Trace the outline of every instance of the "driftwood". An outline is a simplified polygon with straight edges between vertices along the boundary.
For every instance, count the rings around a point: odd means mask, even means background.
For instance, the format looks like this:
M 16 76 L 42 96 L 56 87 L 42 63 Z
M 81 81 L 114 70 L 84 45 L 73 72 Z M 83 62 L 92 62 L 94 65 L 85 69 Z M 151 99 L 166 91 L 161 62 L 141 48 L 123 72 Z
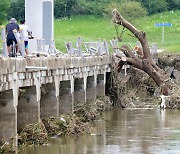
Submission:
M 160 89 L 161 94 L 168 96 L 171 92 L 172 86 L 170 77 L 166 74 L 166 72 L 158 67 L 153 60 L 151 54 L 150 55 L 150 50 L 147 39 L 146 38 L 146 33 L 135 28 L 134 26 L 121 16 L 121 15 L 116 9 L 114 10 L 113 11 L 113 22 L 118 25 L 120 25 L 124 27 L 130 31 L 140 42 L 142 47 L 141 51 L 139 51 L 138 55 L 134 54 L 130 48 L 126 45 L 122 45 L 121 50 L 124 52 L 125 56 L 119 55 L 115 55 L 120 59 L 117 67 L 117 71 L 120 71 L 125 63 L 126 63 L 135 67 L 136 68 L 140 69 L 147 73 L 155 82 Z

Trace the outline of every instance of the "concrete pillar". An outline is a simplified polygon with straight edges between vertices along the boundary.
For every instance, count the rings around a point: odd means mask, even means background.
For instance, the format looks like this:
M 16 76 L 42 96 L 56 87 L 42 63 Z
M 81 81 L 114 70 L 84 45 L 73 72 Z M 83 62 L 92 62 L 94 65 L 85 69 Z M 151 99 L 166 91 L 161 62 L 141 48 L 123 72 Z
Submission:
M 75 78 L 74 88 L 75 86 L 74 97 L 74 105 L 79 104 L 77 103 L 82 103 L 86 101 L 85 98 L 86 100 L 84 85 L 84 78 L 77 78 L 76 80 Z
M 60 86 L 60 77 L 59 76 L 55 76 L 55 80 L 54 78 L 55 82 L 55 89 L 56 93 L 57 105 L 57 115 L 55 116 L 59 117 L 59 107 L 60 109 L 59 100 Z M 58 72 L 57 71 L 57 73 L 58 73 Z
M 97 77 L 97 98 L 102 97 L 106 96 L 105 95 L 105 75 L 103 74 L 99 74 Z
M 40 107 L 41 93 L 41 86 L 40 77 L 36 77 L 35 79 L 36 91 L 37 96 L 36 99 L 38 106 L 38 121 L 39 123 L 41 118 L 40 115 Z M 39 73 L 40 75 L 40 72 Z
M 45 43 L 46 45 L 50 45 L 52 40 L 54 40 L 54 4 L 53 0 L 44 0 L 43 3 L 43 17 L 42 15 L 43 21 L 43 28 L 42 26 L 43 30 L 43 39 L 45 39 Z
M 96 99 L 96 88 L 94 82 L 95 79 L 94 76 L 91 76 L 87 77 L 87 94 L 86 92 L 87 96 L 87 101 L 90 101 Z
M 32 51 L 37 51 L 37 39 L 46 39 L 46 45 L 49 45 L 50 41 L 50 40 L 54 40 L 54 4 L 53 0 L 25 0 L 25 14 L 26 22 L 33 34 L 34 38 L 35 39 L 29 40 L 29 50 Z
M 60 93 L 59 97 L 60 105 L 60 114 L 64 114 L 64 113 L 68 114 L 72 113 L 73 109 L 73 96 L 71 86 L 71 81 L 69 80 L 65 81 L 61 81 L 60 84 Z
M 72 101 L 71 104 L 72 102 L 71 106 L 72 108 L 71 113 L 75 112 L 74 111 L 74 76 L 72 74 L 70 82 L 71 84 L 71 93 Z
M 40 103 L 41 101 L 40 105 L 41 109 L 41 118 L 47 118 L 51 116 L 56 117 L 57 117 L 57 108 L 58 106 L 56 94 L 55 84 L 54 83 L 51 83 L 43 85 L 41 87 L 41 98 Z
M 23 129 L 26 125 L 31 124 L 38 122 L 39 118 L 40 118 L 38 106 L 40 105 L 37 102 L 37 97 L 36 86 L 32 86 L 34 87 L 29 87 L 21 88 L 20 91 L 18 107 L 18 129 Z
M 95 69 L 94 74 L 94 81 L 95 93 L 95 100 L 97 97 L 97 73 Z
M 42 38 L 43 28 L 42 30 L 43 24 L 43 0 L 25 0 L 25 16 L 27 25 L 29 26 L 33 33 L 33 35 L 36 39 L 37 38 L 41 39 Z
M 16 134 L 15 125 L 15 112 L 13 98 L 13 91 L 11 90 L 3 92 L 0 93 L 0 143 L 2 140 L 13 143 L 13 140 L 11 139 L 15 139 Z
M 111 80 L 111 72 L 106 72 L 106 77 L 105 90 L 105 95 L 109 95 L 111 90 L 111 83 L 112 85 Z
M 15 134 L 14 145 L 16 152 L 18 148 L 18 137 L 17 128 L 18 130 L 17 125 L 17 120 L 18 122 L 17 113 L 18 99 L 19 92 L 18 77 L 17 72 L 14 72 L 13 75 L 13 102 L 15 113 Z
M 33 40 L 29 40 L 29 50 L 32 51 L 37 51 L 37 39 L 42 39 L 42 33 L 43 31 L 42 26 L 43 22 L 42 18 L 43 14 L 43 0 L 25 0 L 25 13 L 26 23 L 29 27 L 33 34 L 34 38 Z
M 84 83 L 85 98 L 85 103 L 87 100 L 87 74 L 85 72 L 83 77 Z

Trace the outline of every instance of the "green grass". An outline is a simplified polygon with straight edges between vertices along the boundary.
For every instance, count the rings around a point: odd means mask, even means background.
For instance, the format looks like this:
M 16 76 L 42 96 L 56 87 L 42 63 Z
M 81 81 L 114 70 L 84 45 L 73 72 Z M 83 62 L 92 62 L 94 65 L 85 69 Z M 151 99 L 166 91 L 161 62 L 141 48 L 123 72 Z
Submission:
M 93 16 L 75 16 L 70 19 L 67 19 L 55 20 L 54 26 L 55 24 L 55 39 L 56 47 L 60 50 L 64 52 L 66 51 L 65 48 L 65 42 L 72 41 L 75 45 L 78 35 L 82 37 L 84 41 L 97 41 L 100 37 L 103 41 L 104 39 L 108 41 L 116 37 L 116 34 L 114 26 L 110 18 L 105 18 Z M 161 48 L 168 52 L 180 54 L 180 10 L 178 11 L 172 12 L 166 12 L 143 18 L 138 19 L 131 22 L 137 28 L 146 32 L 148 41 L 150 45 L 154 42 L 158 44 L 158 48 Z M 125 31 L 122 38 L 122 42 L 119 44 L 130 43 L 134 46 L 136 44 L 137 40 L 137 39 L 129 35 L 132 33 Z M 155 27 L 154 24 L 158 22 L 170 22 L 174 25 L 171 27 L 165 27 L 165 41 L 163 45 L 162 43 L 162 27 Z M 119 34 L 121 33 L 122 27 L 118 27 Z M 0 49 L 2 46 L 2 44 L 0 44 Z
M 116 37 L 116 34 L 115 29 L 110 18 L 103 18 L 92 16 L 76 16 L 69 19 L 55 20 L 55 40 L 57 48 L 63 51 L 65 50 L 64 43 L 64 42 L 71 41 L 75 44 L 76 41 L 78 36 L 82 37 L 84 41 L 97 41 L 99 37 L 103 40 L 110 40 L 114 37 Z M 157 43 L 159 48 L 163 48 L 166 52 L 171 52 L 180 53 L 180 11 L 171 12 L 173 11 L 169 12 L 166 12 L 143 18 L 138 19 L 131 22 L 132 23 L 140 30 L 146 31 L 148 42 L 149 40 L 149 44 L 152 44 L 153 42 Z M 171 27 L 165 27 L 165 41 L 163 45 L 162 43 L 162 27 L 155 27 L 154 24 L 158 22 L 170 22 L 174 25 Z M 122 37 L 123 41 L 122 40 L 121 44 L 127 43 L 131 43 L 133 45 L 137 44 L 136 43 L 137 39 L 129 35 L 132 34 L 126 30 Z M 122 27 L 118 27 L 119 33 L 121 33 Z

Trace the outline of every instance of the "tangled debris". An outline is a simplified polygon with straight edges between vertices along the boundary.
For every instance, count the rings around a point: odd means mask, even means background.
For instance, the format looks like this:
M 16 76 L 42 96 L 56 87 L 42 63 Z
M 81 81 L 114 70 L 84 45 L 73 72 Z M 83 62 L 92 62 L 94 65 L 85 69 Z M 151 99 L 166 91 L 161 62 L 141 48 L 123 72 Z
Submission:
M 51 117 L 50 117 L 46 119 L 42 119 L 41 122 L 34 124 L 27 125 L 19 134 L 19 138 L 18 140 L 19 145 L 36 145 L 43 144 L 48 142 L 49 137 L 55 136 L 60 137 L 60 136 L 73 135 L 78 135 L 84 133 L 90 133 L 90 127 L 89 122 L 98 118 L 101 114 L 104 111 L 108 108 L 109 109 L 112 105 L 109 98 L 105 96 L 104 101 L 99 99 L 90 102 L 84 103 L 80 104 L 82 105 L 77 104 L 75 108 L 74 114 L 65 115 L 65 114 L 60 116 L 59 118 Z
M 173 97 L 168 97 L 166 100 L 166 108 L 171 109 L 180 109 L 180 96 L 176 95 L 171 96 Z
M 31 124 L 28 125 L 20 132 L 18 142 L 21 145 L 25 145 L 38 144 L 42 144 L 47 142 L 48 138 L 48 133 L 45 126 L 43 122 L 37 122 L 39 123 Z
M 40 120 L 42 121 L 37 123 L 28 125 L 23 129 L 18 131 L 18 143 L 21 150 L 24 146 L 30 145 L 31 146 L 35 145 L 39 145 L 48 143 L 50 137 L 56 136 L 57 137 L 69 135 L 78 135 L 84 133 L 91 133 L 91 127 L 90 122 L 96 119 L 101 115 L 104 110 L 112 108 L 112 103 L 108 97 L 104 97 L 89 102 L 83 103 L 79 103 L 75 106 L 74 113 L 72 114 L 64 114 L 59 117 L 60 118 L 51 117 L 44 119 Z M 4 153 L 13 152 L 14 152 L 13 146 L 13 143 L 11 144 L 7 142 L 1 142 L 0 145 L 0 154 Z
M 99 117 L 102 112 L 107 109 L 110 109 L 112 106 L 112 104 L 109 98 L 110 97 L 105 97 L 105 99 L 104 100 L 98 99 L 92 102 L 88 102 L 85 104 L 77 104 L 77 107 L 76 105 L 74 113 L 79 117 L 80 117 L 83 122 L 88 122 L 94 120 L 98 117 Z
M 70 114 L 72 115 L 61 115 L 60 118 L 51 117 L 47 119 L 44 119 L 42 120 L 44 124 L 49 136 L 55 136 L 70 135 L 72 134 L 77 135 L 81 133 L 89 133 L 89 128 L 87 123 L 83 123 L 79 117 L 74 114 Z
M 123 73 L 118 73 L 115 71 L 113 71 L 111 85 L 110 94 L 109 94 L 113 102 L 114 107 L 115 106 L 119 106 L 123 108 L 152 108 L 156 106 L 157 106 L 160 101 L 160 98 L 155 96 L 154 94 L 155 90 L 157 87 L 154 81 L 146 74 L 140 70 L 139 70 L 135 68 L 131 67 L 128 70 L 128 75 L 126 76 L 125 77 Z
M 1 143 L 0 141 L 0 154 L 12 152 L 16 152 L 13 150 L 13 148 L 12 144 L 13 146 L 12 142 L 11 144 L 7 142 L 2 141 Z
M 112 101 L 114 106 L 119 106 L 123 108 L 128 108 L 126 107 L 135 108 L 153 108 L 158 106 L 161 102 L 161 96 L 160 98 L 161 93 L 160 90 L 155 83 L 147 74 L 140 70 L 130 66 L 127 71 L 127 75 L 125 76 L 123 70 L 119 73 L 117 73 L 116 69 L 116 65 L 114 65 L 112 70 L 112 74 L 110 84 L 109 95 Z M 157 62 L 159 66 L 160 67 L 166 71 L 166 72 L 170 77 L 172 82 L 170 82 L 173 89 L 170 89 L 172 94 L 167 98 L 166 103 L 166 108 L 170 108 L 172 109 L 176 108 L 180 108 L 180 94 L 179 96 L 180 90 L 180 58 L 179 56 L 171 55 L 168 55 L 164 56 L 160 56 L 160 58 L 158 58 Z

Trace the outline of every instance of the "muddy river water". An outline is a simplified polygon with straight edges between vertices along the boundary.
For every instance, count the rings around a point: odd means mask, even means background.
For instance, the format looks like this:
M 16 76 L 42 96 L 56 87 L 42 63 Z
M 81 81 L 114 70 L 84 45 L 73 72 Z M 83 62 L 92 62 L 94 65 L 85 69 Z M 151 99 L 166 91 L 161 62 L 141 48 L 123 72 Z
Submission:
M 94 122 L 92 134 L 88 135 L 82 135 L 78 137 L 74 137 L 52 138 L 50 144 L 37 147 L 33 148 L 27 148 L 21 153 L 26 154 L 89 154 L 147 154 L 180 154 L 180 110 L 170 110 L 148 109 L 130 109 L 122 110 L 118 109 L 114 109 L 104 113 L 102 119 Z

